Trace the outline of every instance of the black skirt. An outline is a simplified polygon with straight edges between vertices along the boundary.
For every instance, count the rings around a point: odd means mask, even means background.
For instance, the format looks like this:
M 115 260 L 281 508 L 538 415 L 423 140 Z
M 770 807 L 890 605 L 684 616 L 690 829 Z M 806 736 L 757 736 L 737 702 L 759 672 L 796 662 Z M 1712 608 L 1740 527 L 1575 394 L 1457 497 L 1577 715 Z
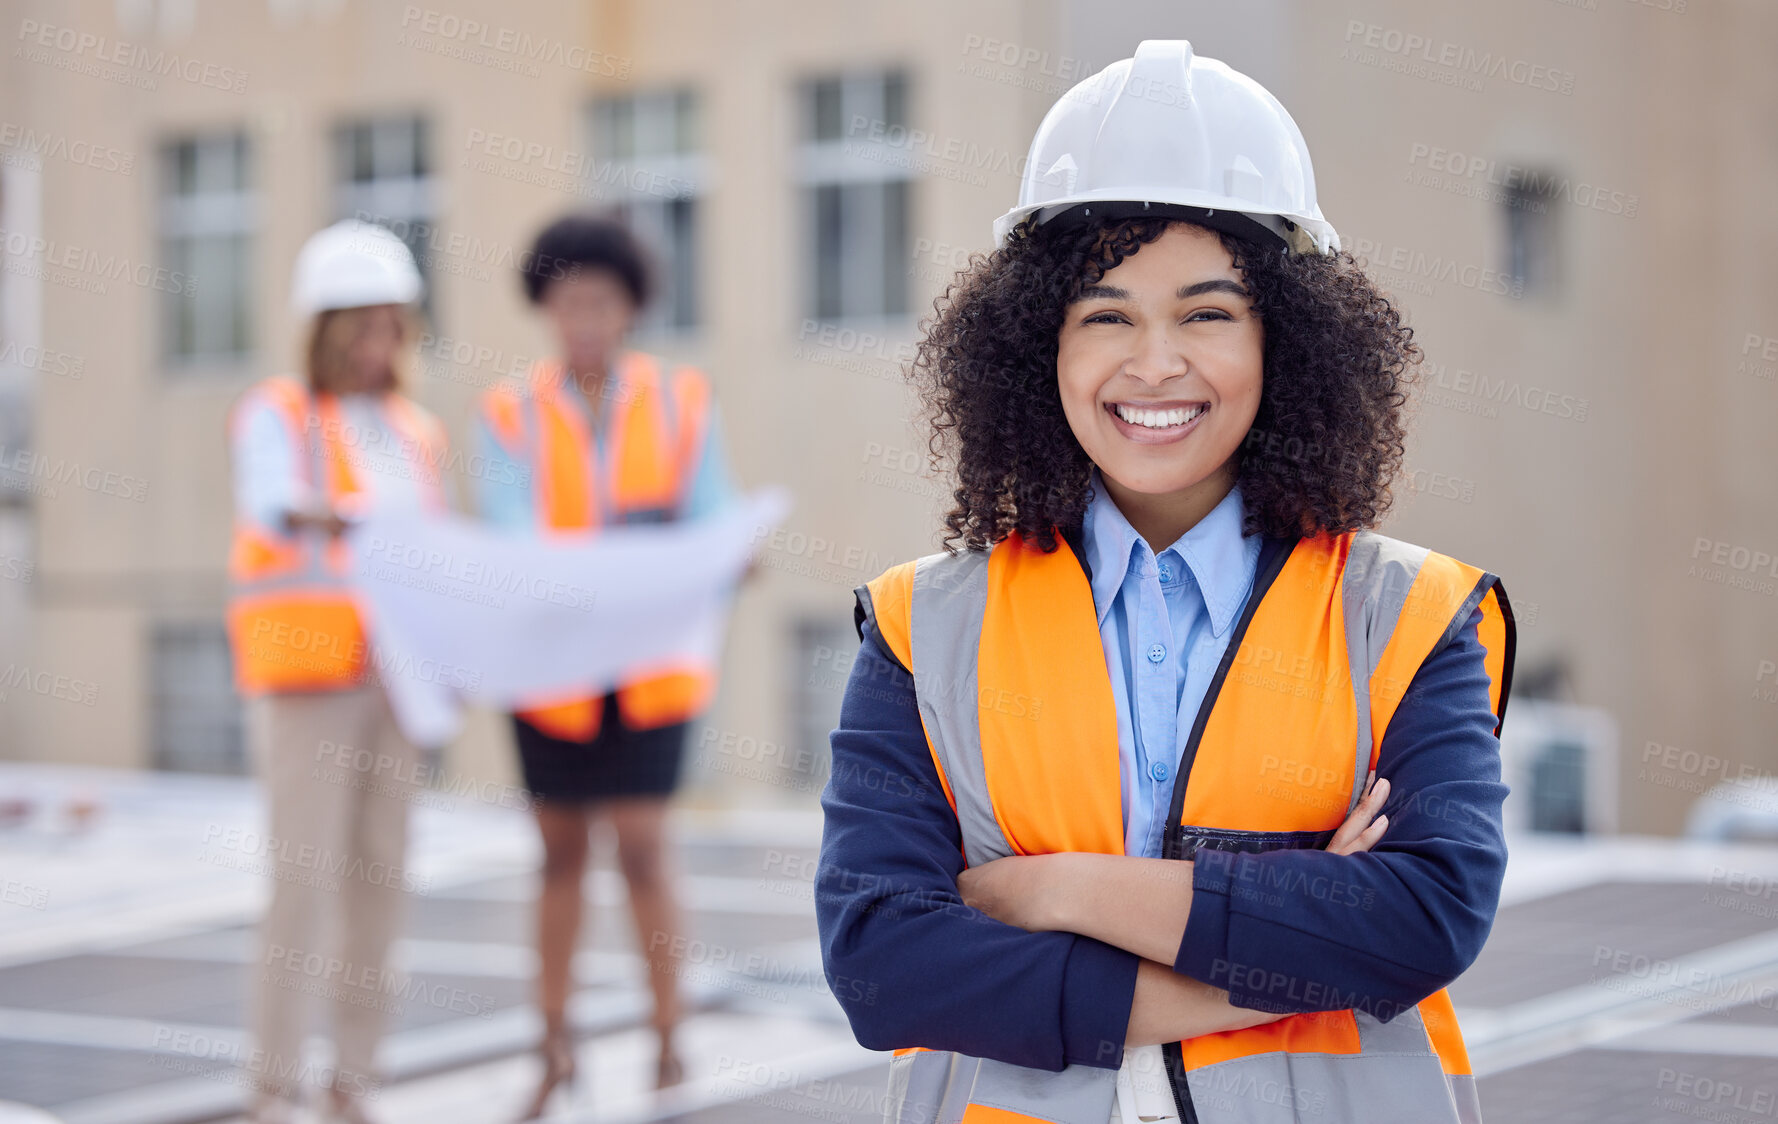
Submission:
M 524 782 L 535 799 L 549 802 L 584 803 L 612 797 L 670 795 L 677 787 L 689 724 L 684 722 L 645 730 L 632 730 L 623 725 L 615 691 L 605 695 L 599 729 L 590 743 L 565 740 L 539 730 L 517 714 L 511 715 Z

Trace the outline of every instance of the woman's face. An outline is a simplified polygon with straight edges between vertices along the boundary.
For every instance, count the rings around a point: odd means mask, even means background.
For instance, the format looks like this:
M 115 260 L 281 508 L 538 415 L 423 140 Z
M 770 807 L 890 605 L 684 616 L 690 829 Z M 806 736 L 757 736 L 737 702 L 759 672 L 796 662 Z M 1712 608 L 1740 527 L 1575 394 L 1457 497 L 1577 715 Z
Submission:
M 1262 387 L 1263 329 L 1231 258 L 1215 234 L 1195 225 L 1174 222 L 1158 239 L 1141 247 L 1066 308 L 1058 342 L 1057 368 L 1061 401 L 1073 433 L 1112 488 L 1161 497 L 1201 487 L 1225 491 L 1234 484 L 1233 458 L 1257 414 Z
M 329 388 L 336 393 L 369 393 L 391 389 L 396 385 L 395 360 L 406 343 L 406 326 L 401 305 L 387 304 L 347 310 L 340 314 L 338 333 L 340 362 L 333 368 L 334 387 Z
M 603 371 L 630 328 L 636 309 L 627 287 L 608 269 L 572 270 L 568 276 L 550 282 L 545 289 L 541 306 L 554 331 L 559 352 L 568 367 L 576 372 L 589 373 Z

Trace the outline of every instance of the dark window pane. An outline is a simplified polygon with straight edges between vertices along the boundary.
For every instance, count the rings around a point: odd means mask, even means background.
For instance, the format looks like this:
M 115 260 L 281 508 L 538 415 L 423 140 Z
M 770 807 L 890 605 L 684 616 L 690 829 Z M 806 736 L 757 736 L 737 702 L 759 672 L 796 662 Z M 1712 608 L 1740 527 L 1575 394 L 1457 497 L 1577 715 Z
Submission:
M 424 177 L 430 174 L 432 166 L 431 162 L 429 129 L 425 120 L 416 118 L 412 123 L 413 139 L 413 175 Z
M 842 134 L 843 113 L 841 80 L 835 78 L 817 80 L 813 85 L 813 139 L 818 142 L 841 139 Z
M 901 72 L 891 72 L 885 79 L 883 95 L 883 115 L 886 129 L 906 125 L 906 103 L 907 85 L 905 75 Z
M 815 315 L 822 319 L 834 319 L 844 314 L 840 281 L 843 228 L 842 219 L 842 189 L 839 185 L 827 184 L 813 188 L 814 247 L 815 273 L 814 279 Z
M 905 264 L 908 258 L 907 236 L 908 232 L 909 181 L 897 180 L 886 183 L 883 198 L 885 212 L 883 225 L 884 241 L 880 250 L 885 306 L 882 311 L 888 315 L 904 315 L 908 310 L 907 280 Z
M 151 640 L 153 752 L 154 766 L 159 769 L 234 774 L 246 772 L 242 709 L 233 688 L 229 649 L 225 630 L 218 624 L 165 624 L 155 627 Z
M 692 153 L 698 151 L 701 145 L 699 108 L 697 98 L 689 91 L 679 91 L 675 96 L 674 108 L 675 128 L 674 143 L 671 150 L 677 153 Z

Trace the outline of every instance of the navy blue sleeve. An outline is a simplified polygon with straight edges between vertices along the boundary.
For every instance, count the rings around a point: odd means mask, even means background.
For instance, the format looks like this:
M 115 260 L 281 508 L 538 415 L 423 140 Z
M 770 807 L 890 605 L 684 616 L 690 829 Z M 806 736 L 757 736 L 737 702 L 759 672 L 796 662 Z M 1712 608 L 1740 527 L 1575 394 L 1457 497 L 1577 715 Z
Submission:
M 1191 911 L 1174 969 L 1229 991 L 1235 1006 L 1290 1012 L 1358 1008 L 1386 1020 L 1455 980 L 1477 958 L 1492 926 L 1507 859 L 1500 812 L 1508 789 L 1503 785 L 1477 608 L 1452 640 L 1423 663 L 1389 724 L 1379 750 L 1377 773 L 1391 783 L 1385 837 L 1367 854 L 1337 855 L 1316 849 L 1251 854 L 1200 851 L 1195 865 Z
M 1071 1063 L 1114 1069 L 1121 1063 L 1139 957 L 1093 939 L 1064 932 L 1026 932 L 964 905 L 955 884 L 964 865 L 958 821 L 943 791 L 916 708 L 912 676 L 893 658 L 868 618 L 844 696 L 839 727 L 831 733 L 832 771 L 822 795 L 824 830 L 815 884 L 815 903 L 825 972 L 859 1043 L 874 1050 L 919 1047 L 948 1050 L 1054 1072 Z

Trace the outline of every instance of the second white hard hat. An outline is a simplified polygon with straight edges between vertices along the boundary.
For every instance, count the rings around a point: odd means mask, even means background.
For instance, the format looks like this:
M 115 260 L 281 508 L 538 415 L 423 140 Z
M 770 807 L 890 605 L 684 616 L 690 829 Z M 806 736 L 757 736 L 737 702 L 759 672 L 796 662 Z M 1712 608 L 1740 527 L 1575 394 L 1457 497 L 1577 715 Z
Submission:
M 293 275 L 292 309 L 301 317 L 327 310 L 386 304 L 405 304 L 419 300 L 423 283 L 411 251 L 397 235 L 381 225 L 346 219 L 316 233 L 308 239 L 297 256 Z
M 1078 217 L 1135 214 L 1173 215 L 1262 239 L 1275 236 L 1296 253 L 1336 253 L 1340 239 L 1319 210 L 1309 152 L 1299 129 L 1282 104 L 1257 82 L 1214 59 L 1196 58 L 1187 40 L 1144 40 L 1132 58 L 1118 61 L 1076 85 L 1047 112 L 1032 142 L 1021 180 L 1019 204 L 994 222 L 995 245 L 1003 245 L 1014 227 L 1034 214 L 1040 224 L 1066 214 Z

